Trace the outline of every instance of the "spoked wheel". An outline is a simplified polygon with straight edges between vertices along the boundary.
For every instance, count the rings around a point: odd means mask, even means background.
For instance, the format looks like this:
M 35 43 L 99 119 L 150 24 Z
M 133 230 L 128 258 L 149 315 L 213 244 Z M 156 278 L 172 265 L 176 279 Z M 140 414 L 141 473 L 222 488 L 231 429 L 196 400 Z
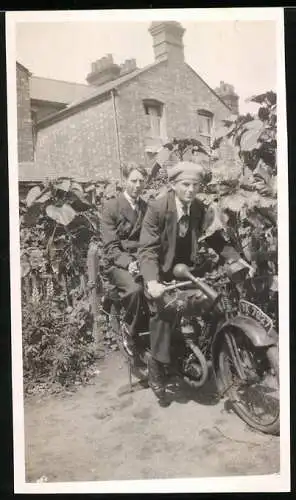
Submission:
M 126 340 L 128 334 L 127 330 L 127 326 L 123 319 L 124 317 L 124 313 L 123 308 L 117 307 L 113 304 L 111 308 L 110 315 L 110 326 L 115 334 L 117 345 L 120 352 L 123 356 L 130 364 L 132 371 L 133 375 L 141 380 L 147 379 L 148 374 L 147 363 L 149 354 L 148 349 L 147 343 L 147 339 L 140 335 L 137 339 L 137 349 L 138 355 L 136 361 L 130 353 L 127 345 Z
M 255 347 L 244 333 L 240 331 L 225 331 L 222 337 L 218 357 L 218 367 L 219 377 L 224 387 L 224 392 L 229 398 L 236 413 L 250 426 L 262 432 L 275 435 L 279 435 L 280 421 L 279 396 L 279 375 L 278 348 L 274 346 L 268 348 L 264 347 Z

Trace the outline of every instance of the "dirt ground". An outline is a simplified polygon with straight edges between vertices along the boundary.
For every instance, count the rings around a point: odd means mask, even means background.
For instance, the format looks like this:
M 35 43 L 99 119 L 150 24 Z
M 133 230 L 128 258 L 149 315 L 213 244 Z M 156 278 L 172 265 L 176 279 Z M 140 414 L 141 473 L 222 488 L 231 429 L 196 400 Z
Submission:
M 250 430 L 238 417 L 225 408 L 225 403 L 216 400 L 214 385 L 211 381 L 198 392 L 183 388 L 177 392 L 169 408 L 160 408 L 149 388 L 136 388 L 132 393 L 128 393 L 128 381 L 127 366 L 119 353 L 115 352 L 102 361 L 98 362 L 97 373 L 92 384 L 62 396 L 30 397 L 25 402 L 26 482 L 42 481 L 55 482 L 169 478 L 269 474 L 279 472 L 279 438 L 260 434 Z

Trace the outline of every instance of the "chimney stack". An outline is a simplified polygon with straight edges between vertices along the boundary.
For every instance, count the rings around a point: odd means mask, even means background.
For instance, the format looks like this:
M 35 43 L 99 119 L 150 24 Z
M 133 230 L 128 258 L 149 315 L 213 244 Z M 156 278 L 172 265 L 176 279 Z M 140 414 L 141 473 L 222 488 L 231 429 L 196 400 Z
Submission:
M 136 70 L 137 68 L 136 59 L 126 59 L 120 66 L 120 75 L 124 75 L 132 72 Z
M 90 85 L 99 86 L 103 84 L 113 80 L 119 77 L 120 73 L 120 67 L 114 63 L 112 54 L 106 54 L 108 55 L 96 61 L 91 64 L 91 72 L 87 75 L 86 80 Z
M 185 30 L 180 23 L 173 21 L 167 21 L 165 22 L 152 22 L 149 31 L 153 39 L 153 45 L 155 61 L 174 60 L 184 62 L 184 52 L 183 37 Z
M 239 113 L 239 96 L 235 93 L 234 88 L 234 86 L 226 83 L 224 81 L 220 81 L 220 86 L 215 89 L 215 91 L 219 96 L 228 106 L 232 111 L 233 114 L 238 115 Z

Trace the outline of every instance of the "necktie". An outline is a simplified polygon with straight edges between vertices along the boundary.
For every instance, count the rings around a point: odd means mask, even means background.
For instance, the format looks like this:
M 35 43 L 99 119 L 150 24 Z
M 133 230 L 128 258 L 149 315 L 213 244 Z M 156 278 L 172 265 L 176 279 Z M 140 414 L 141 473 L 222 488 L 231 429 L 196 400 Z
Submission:
M 140 212 L 140 207 L 139 200 L 136 200 L 136 202 L 134 204 L 135 219 L 137 220 L 139 216 Z
M 184 212 L 179 221 L 179 225 L 178 223 L 179 229 L 179 236 L 184 238 L 187 233 L 189 228 L 189 216 L 187 206 L 185 209 L 184 207 Z

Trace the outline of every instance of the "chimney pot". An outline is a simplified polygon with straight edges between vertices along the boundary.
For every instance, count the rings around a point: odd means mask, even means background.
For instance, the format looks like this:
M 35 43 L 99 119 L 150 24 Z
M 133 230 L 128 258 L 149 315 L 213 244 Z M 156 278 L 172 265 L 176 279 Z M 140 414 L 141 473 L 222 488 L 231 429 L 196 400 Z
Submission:
M 239 96 L 235 93 L 234 86 L 223 81 L 220 81 L 220 86 L 214 90 L 216 91 L 216 92 L 219 96 L 228 106 L 232 111 L 233 114 L 239 114 Z
M 112 54 L 108 54 L 95 62 L 91 64 L 91 72 L 87 75 L 86 79 L 89 84 L 98 86 L 108 82 L 115 79 L 119 77 L 120 71 L 120 67 L 116 64 L 114 64 L 113 58 Z
M 136 60 L 134 59 L 126 59 L 120 66 L 120 70 L 121 74 L 126 74 L 131 72 L 137 69 Z

